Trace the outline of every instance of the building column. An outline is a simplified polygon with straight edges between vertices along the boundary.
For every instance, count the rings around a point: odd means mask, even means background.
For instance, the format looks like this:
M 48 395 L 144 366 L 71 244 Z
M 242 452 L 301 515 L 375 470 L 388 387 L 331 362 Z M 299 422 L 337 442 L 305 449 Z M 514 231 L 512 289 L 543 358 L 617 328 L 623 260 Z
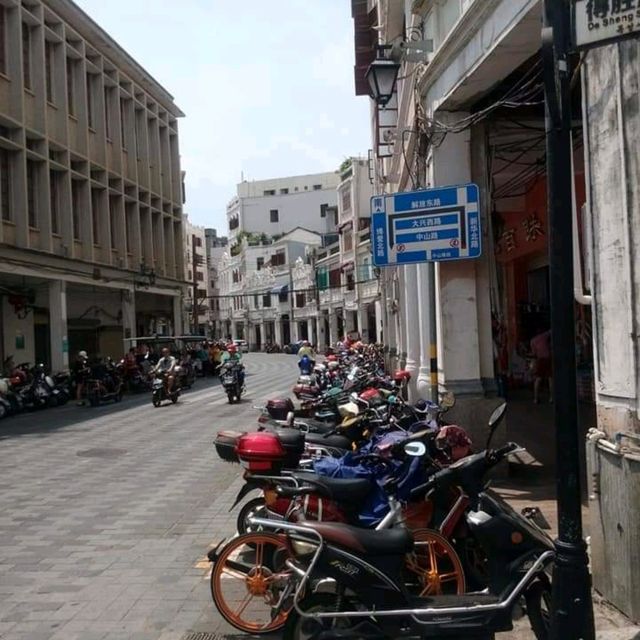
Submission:
M 283 337 L 282 318 L 275 318 L 274 322 L 275 336 L 275 340 L 276 344 L 283 348 Z
M 69 351 L 67 331 L 67 304 L 66 281 L 53 281 L 49 283 L 49 301 L 50 335 L 51 370 L 55 372 L 68 369 L 69 365 Z
M 437 355 L 435 351 L 436 345 L 431 343 L 431 321 L 432 283 L 429 276 L 429 265 L 421 264 L 417 266 L 417 287 L 418 291 L 417 308 L 419 325 L 420 357 L 417 385 L 418 397 L 422 399 L 430 399 L 434 402 L 438 402 L 438 397 L 431 398 L 432 383 L 431 378 L 431 359 Z
M 308 340 L 311 344 L 315 344 L 313 326 L 313 319 L 308 317 L 307 322 L 307 332 Z
M 298 321 L 294 319 L 293 321 L 290 321 L 290 335 L 291 343 L 296 343 L 299 339 L 299 326 Z
M 267 334 L 267 324 L 266 320 L 262 319 L 260 323 L 261 344 L 259 348 L 264 349 L 264 347 L 269 340 L 269 336 Z
M 172 297 L 173 313 L 173 327 L 174 335 L 183 335 L 184 308 L 183 301 L 181 295 L 175 295 Z
M 417 380 L 420 361 L 420 341 L 418 311 L 419 311 L 417 303 L 418 296 L 417 273 L 416 265 L 408 265 L 404 267 L 405 272 L 404 291 L 404 302 L 406 334 L 405 338 L 407 355 L 406 362 L 406 370 L 411 373 L 411 379 L 409 385 L 410 400 L 414 401 L 417 397 Z
M 387 340 L 387 336 L 383 336 L 383 316 L 382 303 L 379 299 L 374 304 L 376 323 L 376 334 L 373 341 L 376 343 L 384 343 L 385 340 Z
M 123 290 L 121 295 L 122 303 L 122 318 L 123 336 L 125 339 L 135 337 L 136 335 L 136 321 L 135 298 L 134 292 L 129 290 Z
M 338 334 L 338 320 L 337 315 L 330 310 L 329 321 L 329 345 L 334 346 L 338 341 L 341 337 Z
M 357 313 L 358 330 L 362 341 L 366 343 L 370 342 L 374 342 L 369 335 L 368 326 L 368 305 L 363 304 L 358 307 Z

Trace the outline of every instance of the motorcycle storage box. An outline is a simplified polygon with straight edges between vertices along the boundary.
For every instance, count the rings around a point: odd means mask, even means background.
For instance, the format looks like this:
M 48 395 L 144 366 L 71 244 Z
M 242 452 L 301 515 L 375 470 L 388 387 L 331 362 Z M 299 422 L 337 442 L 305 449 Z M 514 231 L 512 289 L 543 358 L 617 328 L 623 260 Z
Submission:
M 236 453 L 242 466 L 252 473 L 272 475 L 279 473 L 283 467 L 286 456 L 286 451 L 281 441 L 276 434 L 268 432 L 246 433 L 237 440 Z
M 225 461 L 238 463 L 239 459 L 236 452 L 236 447 L 239 439 L 243 434 L 243 432 L 233 431 L 222 431 L 218 433 L 214 442 L 216 450 L 220 458 Z
M 393 375 L 393 377 L 394 381 L 398 382 L 402 382 L 407 381 L 411 378 L 411 374 L 409 371 L 405 370 L 396 370 Z
M 288 413 L 294 411 L 294 406 L 293 401 L 289 398 L 276 398 L 268 401 L 266 407 L 268 414 L 269 412 L 270 417 L 276 420 L 286 420 Z

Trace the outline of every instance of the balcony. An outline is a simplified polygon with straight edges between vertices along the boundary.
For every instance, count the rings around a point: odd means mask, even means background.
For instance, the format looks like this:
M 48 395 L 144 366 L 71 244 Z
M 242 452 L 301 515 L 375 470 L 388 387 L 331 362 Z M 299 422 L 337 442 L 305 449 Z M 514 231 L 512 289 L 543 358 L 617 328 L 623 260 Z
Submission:
M 361 302 L 366 302 L 370 301 L 378 296 L 378 281 L 375 279 L 359 284 L 359 290 Z
M 354 310 L 357 308 L 356 295 L 356 291 L 350 291 L 346 290 L 343 294 L 342 298 L 344 302 L 344 305 L 347 310 Z

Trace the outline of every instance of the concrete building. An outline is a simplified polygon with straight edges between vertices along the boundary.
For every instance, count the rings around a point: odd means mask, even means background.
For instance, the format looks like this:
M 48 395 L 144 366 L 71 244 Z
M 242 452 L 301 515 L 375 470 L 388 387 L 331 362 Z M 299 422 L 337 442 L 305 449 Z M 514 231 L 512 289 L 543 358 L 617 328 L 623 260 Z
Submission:
M 220 265 L 221 313 L 225 337 L 247 339 L 252 349 L 260 349 L 268 342 L 284 345 L 302 338 L 308 330 L 308 325 L 301 326 L 303 317 L 306 323 L 308 312 L 298 320 L 297 306 L 301 299 L 296 297 L 296 288 L 292 289 L 294 267 L 302 262 L 308 262 L 309 251 L 323 242 L 320 234 L 301 228 L 295 228 L 277 240 L 253 236 L 245 236 L 230 247 L 229 252 L 224 254 Z
M 221 293 L 220 282 L 220 263 L 225 252 L 228 251 L 228 238 L 225 236 L 218 236 L 216 229 L 206 227 L 205 232 L 208 289 L 210 298 L 208 311 L 209 317 L 208 326 L 212 336 L 218 338 L 223 335 L 220 311 L 221 311 L 221 301 L 219 297 Z
M 431 300 L 435 298 L 439 388 L 456 391 L 458 401 L 452 418 L 473 428 L 496 391 L 495 379 L 512 387 L 511 406 L 530 401 L 530 379 L 525 360 L 530 338 L 549 322 L 548 222 L 547 218 L 545 126 L 542 89 L 541 4 L 538 0 L 459 0 L 396 2 L 385 0 L 352 0 L 356 49 L 356 93 L 367 94 L 365 75 L 377 42 L 393 44 L 425 39 L 434 41 L 432 53 L 403 63 L 395 97 L 384 110 L 372 104 L 372 141 L 375 159 L 375 193 L 386 193 L 474 182 L 480 187 L 483 255 L 480 259 L 436 264 L 434 298 L 426 264 L 383 269 L 381 283 L 385 312 L 384 334 L 399 358 L 417 377 L 413 397 L 429 395 Z M 595 401 L 598 428 L 587 441 L 588 460 L 589 528 L 594 587 L 636 622 L 640 617 L 640 588 L 634 572 L 638 560 L 640 425 L 638 269 L 639 261 L 637 232 L 640 173 L 636 150 L 640 126 L 637 105 L 637 61 L 639 46 L 637 38 L 588 51 L 576 71 L 573 86 L 574 157 L 575 280 L 578 396 L 587 411 Z M 602 13 L 624 11 L 623 6 L 603 2 Z M 426 150 L 419 148 L 418 130 L 426 133 Z
M 231 242 L 242 232 L 258 234 L 265 234 L 270 237 L 282 235 L 299 226 L 321 234 L 326 233 L 330 227 L 326 214 L 326 209 L 336 204 L 336 189 L 339 179 L 337 172 L 324 173 L 256 181 L 245 181 L 237 185 L 237 194 L 227 206 L 227 217 Z
M 16 361 L 46 361 L 54 370 L 65 367 L 71 354 L 83 349 L 95 354 L 119 356 L 123 350 L 122 338 L 143 334 L 181 331 L 181 284 L 184 273 L 182 249 L 182 192 L 177 119 L 182 116 L 171 95 L 96 24 L 70 0 L 8 0 L 0 3 L 0 288 L 2 311 L 0 315 L 1 356 L 13 355 Z
M 194 335 L 205 335 L 209 328 L 209 316 L 210 290 L 207 261 L 205 228 L 191 223 L 187 214 L 183 214 L 183 221 L 184 280 L 188 283 L 188 294 L 185 299 L 184 312 L 185 310 L 184 328 L 189 328 L 189 332 Z M 197 305 L 197 316 L 194 311 L 194 304 Z

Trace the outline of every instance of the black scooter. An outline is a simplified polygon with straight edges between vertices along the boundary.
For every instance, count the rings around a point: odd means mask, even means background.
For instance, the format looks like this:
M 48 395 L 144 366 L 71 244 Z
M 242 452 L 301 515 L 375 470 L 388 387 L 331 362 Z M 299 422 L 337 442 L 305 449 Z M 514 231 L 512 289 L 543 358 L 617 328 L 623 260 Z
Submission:
M 229 405 L 241 401 L 241 396 L 245 389 L 243 381 L 241 379 L 241 364 L 230 362 L 222 365 L 220 373 L 220 379 L 225 392 L 228 398 Z
M 498 496 L 486 488 L 485 475 L 494 467 L 520 448 L 512 442 L 497 450 L 489 450 L 463 459 L 430 477 L 428 482 L 414 490 L 414 495 L 425 495 L 435 489 L 443 490 L 457 485 L 471 499 L 466 518 L 468 527 L 487 555 L 489 567 L 489 586 L 485 591 L 457 596 L 415 597 L 408 593 L 402 579 L 401 568 L 414 543 L 410 531 L 401 528 L 388 530 L 370 531 L 342 524 L 306 521 L 296 524 L 278 522 L 275 526 L 288 534 L 289 548 L 293 556 L 291 566 L 300 576 L 294 600 L 294 607 L 288 617 L 284 635 L 285 640 L 354 640 L 364 638 L 456 638 L 492 640 L 497 632 L 512 630 L 514 617 L 525 608 L 537 639 L 547 640 L 549 627 L 548 606 L 551 590 L 549 575 L 554 556 L 553 542 L 544 532 L 515 511 Z M 334 593 L 316 593 L 311 586 L 321 580 L 336 584 Z M 254 517 L 250 523 L 255 527 L 274 528 L 274 522 Z M 424 455 L 424 451 L 414 442 L 406 447 L 407 455 Z M 493 433 L 500 417 L 494 414 L 491 421 Z M 505 404 L 495 412 L 504 412 Z

